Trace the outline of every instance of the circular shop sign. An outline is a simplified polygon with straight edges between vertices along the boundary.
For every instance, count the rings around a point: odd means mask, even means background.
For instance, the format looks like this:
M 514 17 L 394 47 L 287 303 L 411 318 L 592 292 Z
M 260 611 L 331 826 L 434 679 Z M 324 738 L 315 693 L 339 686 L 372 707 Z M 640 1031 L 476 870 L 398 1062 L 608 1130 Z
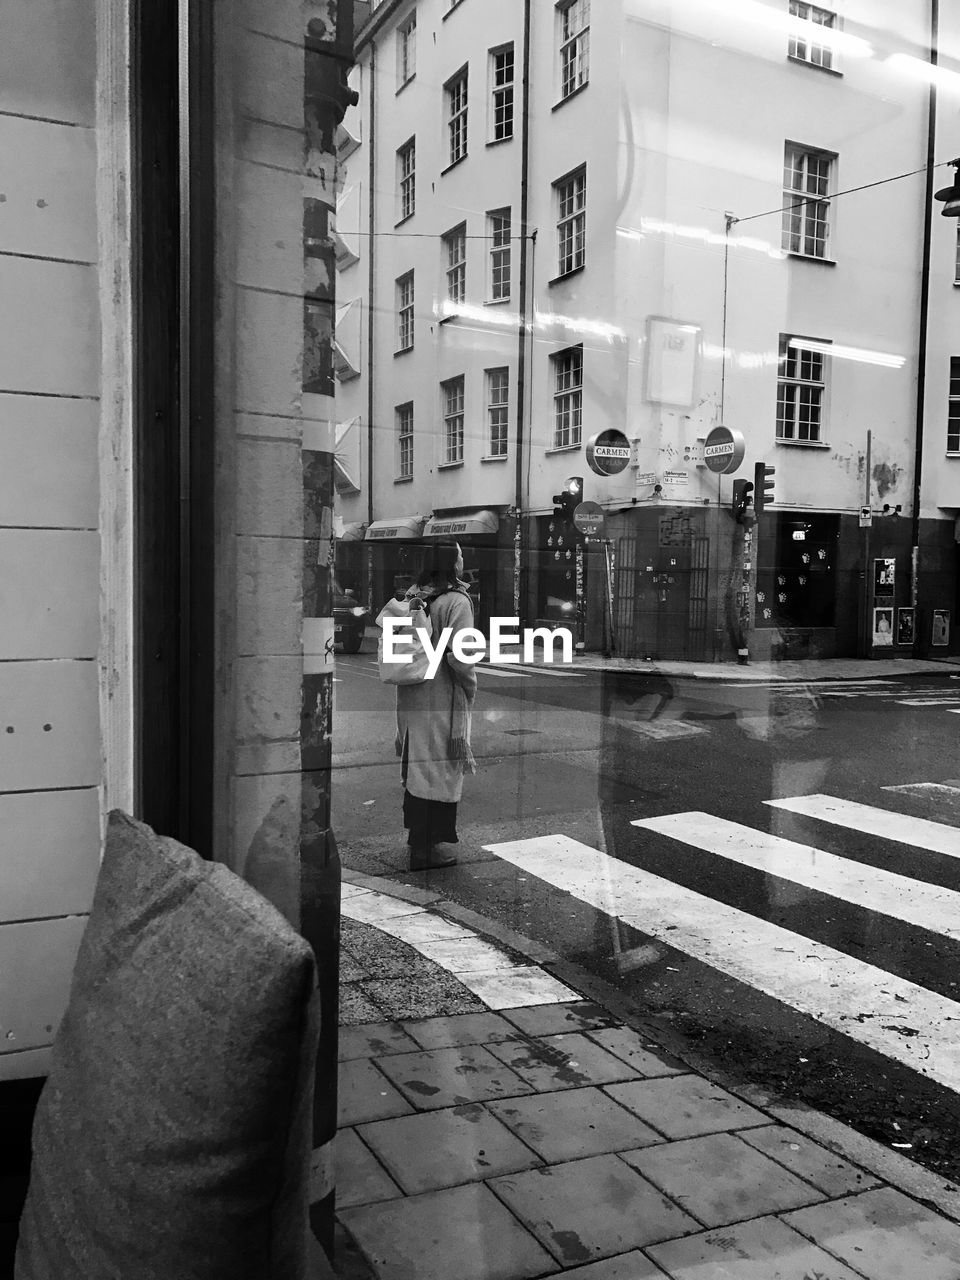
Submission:
M 587 536 L 592 536 L 603 530 L 604 514 L 602 507 L 594 501 L 583 501 L 575 508 L 572 519 L 575 526 L 579 531 Z
M 745 454 L 745 441 L 742 433 L 737 430 L 721 425 L 712 429 L 706 438 L 704 448 L 704 462 L 708 469 L 715 473 L 728 474 L 735 472 L 739 467 Z
M 599 475 L 608 476 L 619 474 L 630 464 L 631 448 L 629 441 L 623 432 L 615 429 L 607 429 L 591 437 L 586 446 L 586 456 L 587 462 L 592 471 Z

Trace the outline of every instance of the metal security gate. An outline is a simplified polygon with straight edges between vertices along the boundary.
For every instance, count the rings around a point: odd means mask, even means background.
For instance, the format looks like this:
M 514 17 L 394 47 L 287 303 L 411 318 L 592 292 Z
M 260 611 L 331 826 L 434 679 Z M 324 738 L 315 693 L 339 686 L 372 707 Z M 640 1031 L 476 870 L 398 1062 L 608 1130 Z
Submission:
M 617 540 L 617 632 L 618 652 L 625 657 L 702 661 L 707 657 L 708 615 L 709 537 L 691 533 L 687 525 L 683 540 L 665 541 L 662 533 L 655 547 L 649 539 L 632 533 Z

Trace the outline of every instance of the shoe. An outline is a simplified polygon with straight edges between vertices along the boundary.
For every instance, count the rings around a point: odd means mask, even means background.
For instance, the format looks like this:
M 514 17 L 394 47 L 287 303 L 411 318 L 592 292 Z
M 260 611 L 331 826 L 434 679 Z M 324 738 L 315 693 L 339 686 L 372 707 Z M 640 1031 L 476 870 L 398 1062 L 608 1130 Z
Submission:
M 428 852 L 416 851 L 411 850 L 410 861 L 410 871 L 423 871 L 448 867 L 457 864 L 457 857 L 453 854 L 444 854 L 437 846 Z

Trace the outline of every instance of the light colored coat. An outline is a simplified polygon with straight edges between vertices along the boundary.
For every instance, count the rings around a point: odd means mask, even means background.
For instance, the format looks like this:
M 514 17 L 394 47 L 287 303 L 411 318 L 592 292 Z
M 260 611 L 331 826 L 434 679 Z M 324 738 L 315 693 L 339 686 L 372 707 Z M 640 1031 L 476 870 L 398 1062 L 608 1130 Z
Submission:
M 401 685 L 397 687 L 397 726 L 407 759 L 406 789 L 417 798 L 455 803 L 461 799 L 464 770 L 464 761 L 452 757 L 450 744 L 455 681 L 465 690 L 469 703 L 467 714 L 467 733 L 469 737 L 472 704 L 476 693 L 477 679 L 474 665 L 458 660 L 448 647 L 434 678 L 417 684 Z M 473 609 L 469 598 L 463 591 L 449 591 L 435 598 L 429 608 L 434 644 L 443 628 L 452 627 L 454 633 L 473 625 Z

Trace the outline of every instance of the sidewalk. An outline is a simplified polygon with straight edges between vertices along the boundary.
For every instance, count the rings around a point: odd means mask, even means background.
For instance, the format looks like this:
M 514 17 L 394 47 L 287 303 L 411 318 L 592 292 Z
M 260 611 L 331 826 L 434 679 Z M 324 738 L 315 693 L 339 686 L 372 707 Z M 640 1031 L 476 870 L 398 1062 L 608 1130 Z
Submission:
M 337 1140 L 337 1214 L 377 1280 L 521 1280 L 562 1275 L 586 1280 L 955 1280 L 960 1272 L 960 1190 L 825 1116 L 707 1076 L 683 1045 L 661 1043 L 612 988 L 559 961 L 550 951 L 442 898 L 443 872 L 425 876 L 423 889 L 345 871 L 343 901 L 340 1129 Z

